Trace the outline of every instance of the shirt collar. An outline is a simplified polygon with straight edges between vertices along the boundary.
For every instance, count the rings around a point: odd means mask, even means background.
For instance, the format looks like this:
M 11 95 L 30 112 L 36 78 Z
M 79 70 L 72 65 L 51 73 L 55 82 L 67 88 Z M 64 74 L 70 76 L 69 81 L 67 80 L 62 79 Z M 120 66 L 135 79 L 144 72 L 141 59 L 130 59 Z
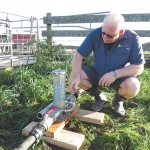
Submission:
M 122 35 L 121 35 L 119 39 L 124 39 L 128 38 L 127 33 L 125 28 L 124 31 Z

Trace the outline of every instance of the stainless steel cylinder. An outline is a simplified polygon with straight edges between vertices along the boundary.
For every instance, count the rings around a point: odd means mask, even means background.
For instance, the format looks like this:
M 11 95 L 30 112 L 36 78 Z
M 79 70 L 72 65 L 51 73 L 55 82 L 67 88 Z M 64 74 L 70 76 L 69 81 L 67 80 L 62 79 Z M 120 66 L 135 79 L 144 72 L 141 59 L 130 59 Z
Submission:
M 54 98 L 53 104 L 57 107 L 61 108 L 65 105 L 66 93 L 66 71 L 64 70 L 59 69 L 52 71 L 53 79 L 53 88 L 54 86 L 53 90 Z

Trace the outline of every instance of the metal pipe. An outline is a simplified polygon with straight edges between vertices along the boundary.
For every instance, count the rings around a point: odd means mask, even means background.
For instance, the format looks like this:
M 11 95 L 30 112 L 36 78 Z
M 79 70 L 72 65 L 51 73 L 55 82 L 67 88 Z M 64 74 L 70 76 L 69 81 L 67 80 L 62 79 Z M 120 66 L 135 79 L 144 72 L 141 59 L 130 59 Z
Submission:
M 30 23 L 31 23 L 30 30 L 30 42 L 32 39 L 32 34 L 33 26 L 34 18 L 35 17 L 31 16 Z
M 80 94 L 85 90 L 81 89 L 79 90 L 73 94 L 71 94 L 68 98 L 67 96 L 66 103 L 71 101 L 72 102 L 76 101 L 74 100 L 78 98 L 79 94 Z
M 15 29 L 15 28 L 5 28 L 4 27 L 2 28 L 1 26 L 0 29 L 5 30 L 7 29 L 7 30 L 12 30 L 13 31 L 31 32 L 31 30 L 30 31 L 29 30 L 19 29 L 19 28 L 18 29 L 17 28 Z M 34 31 L 34 33 L 36 33 L 36 31 Z M 8 33 L 7 35 L 9 35 Z M 23 28 L 23 27 L 20 27 Z M 31 27 L 30 28 L 31 28 Z M 32 31 L 33 32 L 33 31 Z
M 71 104 L 73 106 L 71 108 L 67 110 L 68 109 L 63 110 L 63 112 L 70 112 L 75 108 L 76 104 L 77 103 L 72 102 L 68 102 L 67 104 Z
M 22 21 L 20 22 L 25 21 L 30 21 L 30 17 L 29 19 L 23 20 L 14 20 L 10 22 L 19 22 Z
M 39 23 L 37 22 L 39 22 L 38 18 L 35 18 L 37 26 L 37 33 L 36 31 L 37 35 L 37 40 L 39 40 Z M 32 28 L 33 28 L 33 27 L 32 26 Z
M 53 118 L 49 116 L 47 119 L 41 121 L 40 124 L 41 125 L 45 127 L 45 130 L 48 130 L 51 126 L 54 121 L 54 118 Z M 44 136 L 43 135 L 39 137 L 37 137 L 37 140 L 41 138 L 40 137 Z
M 43 120 L 44 118 L 44 120 L 48 118 L 51 113 L 58 107 L 54 106 L 50 108 L 45 114 Z
M 67 27 L 65 28 L 70 27 L 76 28 L 74 27 L 78 28 L 87 29 L 89 30 L 91 28 L 88 28 L 80 26 L 53 26 L 53 28 L 62 28 Z M 13 27 L 13 29 L 26 28 L 31 28 L 29 27 Z M 46 26 L 39 26 L 39 28 L 46 28 Z M 33 28 L 38 28 L 35 26 L 33 26 Z
M 53 118 L 48 117 L 47 119 L 42 121 L 31 131 L 29 136 L 19 147 L 14 149 L 15 150 L 27 150 L 35 141 L 39 141 L 48 129 L 52 124 L 54 120 Z
M 47 105 L 44 109 L 37 113 L 37 117 L 40 119 L 42 119 L 47 111 L 53 106 L 53 103 L 49 103 L 51 104 Z
M 27 17 L 19 15 L 9 13 L 0 11 L 0 13 L 4 13 L 16 16 L 27 18 L 30 18 L 28 17 Z
M 55 122 L 59 116 L 62 112 L 63 109 L 59 108 L 56 108 L 58 109 L 54 109 L 56 110 L 52 112 L 49 116 L 49 117 L 54 119 Z
M 31 135 L 19 146 L 20 147 L 13 149 L 16 150 L 27 150 L 36 140 L 35 136 Z

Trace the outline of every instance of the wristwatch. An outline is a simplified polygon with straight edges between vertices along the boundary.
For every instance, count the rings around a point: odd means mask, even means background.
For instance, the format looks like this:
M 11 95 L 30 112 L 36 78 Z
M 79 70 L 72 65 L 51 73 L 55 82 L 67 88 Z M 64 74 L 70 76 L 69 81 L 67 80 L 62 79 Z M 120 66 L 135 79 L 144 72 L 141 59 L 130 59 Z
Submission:
M 117 71 L 116 73 L 115 70 L 113 71 L 115 79 L 119 78 L 118 77 Z

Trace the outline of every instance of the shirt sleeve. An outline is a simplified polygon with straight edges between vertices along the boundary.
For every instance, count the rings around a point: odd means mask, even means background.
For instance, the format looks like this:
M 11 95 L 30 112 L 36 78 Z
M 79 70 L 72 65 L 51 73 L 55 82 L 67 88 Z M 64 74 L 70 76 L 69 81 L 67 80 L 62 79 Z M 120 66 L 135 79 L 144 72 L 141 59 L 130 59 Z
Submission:
M 94 48 L 94 35 L 93 31 L 88 34 L 88 35 L 77 50 L 79 54 L 83 56 L 84 57 L 88 57 Z
M 130 60 L 130 64 L 134 64 L 137 65 L 141 64 L 145 64 L 144 53 L 143 52 L 142 43 L 141 45 L 139 37 L 140 36 L 136 35 L 134 41 L 133 39 L 132 51 L 131 49 Z

